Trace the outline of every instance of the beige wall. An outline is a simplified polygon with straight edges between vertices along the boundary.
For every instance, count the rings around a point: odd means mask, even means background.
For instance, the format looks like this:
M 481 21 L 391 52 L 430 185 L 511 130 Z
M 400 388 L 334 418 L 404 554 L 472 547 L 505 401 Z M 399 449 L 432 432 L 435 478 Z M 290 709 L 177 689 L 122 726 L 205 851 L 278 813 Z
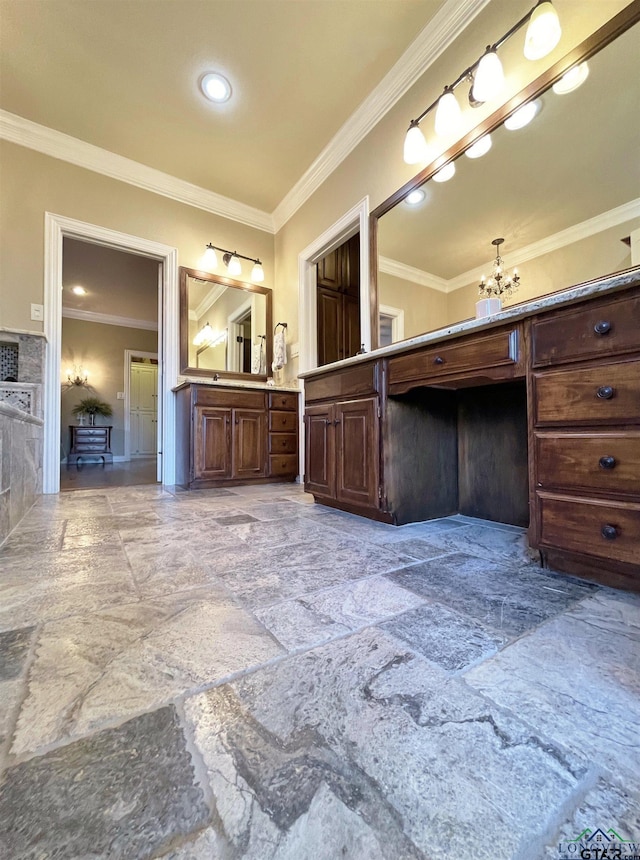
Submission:
M 379 293 L 379 301 L 381 305 L 388 305 L 405 310 L 404 323 L 404 338 L 406 339 L 425 332 L 443 327 L 447 322 L 447 294 L 408 281 L 385 273 L 379 273 L 378 279 Z
M 124 349 L 157 352 L 158 332 L 107 325 L 73 319 L 62 318 L 62 351 L 61 384 L 66 381 L 66 369 L 78 365 L 89 372 L 89 389 L 83 387 L 63 388 L 61 399 L 61 440 L 65 455 L 69 452 L 69 434 L 68 425 L 78 423 L 71 411 L 74 405 L 86 397 L 94 396 L 109 403 L 113 410 L 112 418 L 97 418 L 97 423 L 113 425 L 111 450 L 115 456 L 124 455 L 124 400 L 117 400 L 117 391 L 124 391 Z
M 274 237 L 270 234 L 168 199 L 16 145 L 2 142 L 0 146 L 0 187 L 3 191 L 0 209 L 0 326 L 42 332 L 42 324 L 30 320 L 30 302 L 43 303 L 44 263 L 44 215 L 46 211 L 178 248 L 179 265 L 198 268 L 207 242 L 260 258 L 265 271 L 265 286 L 274 287 Z

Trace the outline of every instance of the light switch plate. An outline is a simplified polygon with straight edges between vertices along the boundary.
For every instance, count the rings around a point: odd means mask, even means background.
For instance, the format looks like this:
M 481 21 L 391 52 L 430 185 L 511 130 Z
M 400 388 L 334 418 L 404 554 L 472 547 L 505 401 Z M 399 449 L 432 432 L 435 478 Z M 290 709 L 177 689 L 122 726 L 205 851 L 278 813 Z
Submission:
M 117 400 L 124 400 L 125 398 L 125 392 L 121 391 L 118 391 L 117 394 Z
M 31 321 L 42 321 L 44 318 L 44 309 L 42 304 L 37 304 L 31 303 Z

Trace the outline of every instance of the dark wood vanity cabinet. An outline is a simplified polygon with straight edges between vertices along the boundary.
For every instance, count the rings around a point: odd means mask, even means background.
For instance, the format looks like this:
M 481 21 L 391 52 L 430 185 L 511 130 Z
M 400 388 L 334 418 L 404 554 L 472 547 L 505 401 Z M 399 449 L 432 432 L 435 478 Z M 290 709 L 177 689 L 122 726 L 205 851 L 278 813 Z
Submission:
M 320 502 L 381 519 L 380 462 L 380 408 L 377 390 L 378 363 L 370 362 L 330 376 L 313 378 L 305 388 L 306 409 L 305 413 L 306 459 L 305 489 Z
M 194 384 L 186 384 L 177 388 L 178 408 L 178 483 L 193 488 L 236 484 L 256 481 L 295 480 L 298 472 L 297 415 L 298 394 Z

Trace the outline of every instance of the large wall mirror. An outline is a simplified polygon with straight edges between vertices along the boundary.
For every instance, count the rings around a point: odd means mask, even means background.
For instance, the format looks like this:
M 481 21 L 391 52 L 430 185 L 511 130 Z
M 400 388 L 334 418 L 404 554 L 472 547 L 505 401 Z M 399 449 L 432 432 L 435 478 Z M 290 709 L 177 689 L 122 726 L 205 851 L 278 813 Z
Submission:
M 271 367 L 272 319 L 271 289 L 265 287 L 249 284 L 187 268 L 180 267 L 180 355 L 181 373 L 185 375 L 235 378 L 249 376 L 255 379 L 265 379 Z
M 381 346 L 474 318 L 481 275 L 490 275 L 495 251 L 492 240 L 503 237 L 501 252 L 507 271 L 516 266 L 522 282 L 513 296 L 503 302 L 506 308 L 632 266 L 630 238 L 640 227 L 640 28 L 638 9 L 624 11 L 605 27 L 541 78 L 478 129 L 491 132 L 491 149 L 479 158 L 468 157 L 462 146 L 446 154 L 455 166 L 455 175 L 445 182 L 435 181 L 430 167 L 372 213 L 372 231 L 377 237 L 377 292 Z M 588 56 L 588 77 L 576 90 L 560 95 L 551 87 L 560 69 Z M 511 130 L 503 125 L 517 103 L 533 102 L 537 113 L 527 126 Z M 419 203 L 412 205 L 405 198 L 414 187 L 425 193 Z

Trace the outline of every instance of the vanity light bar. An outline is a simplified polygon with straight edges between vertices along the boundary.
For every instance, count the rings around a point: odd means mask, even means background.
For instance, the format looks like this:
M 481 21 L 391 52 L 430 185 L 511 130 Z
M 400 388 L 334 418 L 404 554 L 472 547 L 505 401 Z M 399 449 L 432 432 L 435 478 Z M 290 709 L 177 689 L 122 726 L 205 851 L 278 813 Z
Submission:
M 472 84 L 468 102 L 475 107 L 496 96 L 502 87 L 504 76 L 497 50 L 528 22 L 529 27 L 526 33 L 524 55 L 529 59 L 539 59 L 547 55 L 559 42 L 561 31 L 559 20 L 550 0 L 539 0 L 533 8 L 518 21 L 496 42 L 487 46 L 484 54 L 462 72 L 453 82 L 445 87 L 443 93 L 415 119 L 411 120 L 405 140 L 404 161 L 411 164 L 429 160 L 429 148 L 418 124 L 436 108 L 436 132 L 440 135 L 451 133 L 453 129 L 448 121 L 450 115 L 459 120 L 460 109 L 453 106 L 454 90 L 465 81 Z
M 205 254 L 203 262 L 209 268 L 217 268 L 218 262 L 216 251 L 222 252 L 223 256 L 223 262 L 229 273 L 234 276 L 239 276 L 242 272 L 241 259 L 247 260 L 254 263 L 251 274 L 251 280 L 257 282 L 264 282 L 264 272 L 260 259 L 251 257 L 241 254 L 236 251 L 231 251 L 209 243 L 206 246 Z

